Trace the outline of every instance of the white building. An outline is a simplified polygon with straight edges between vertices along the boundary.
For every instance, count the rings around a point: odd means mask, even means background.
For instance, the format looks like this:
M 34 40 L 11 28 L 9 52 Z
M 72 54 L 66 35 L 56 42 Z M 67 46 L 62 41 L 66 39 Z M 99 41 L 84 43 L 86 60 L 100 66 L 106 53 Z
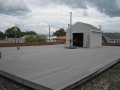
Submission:
M 49 36 L 51 37 L 47 36 L 46 38 L 47 42 L 56 42 L 55 38 L 57 38 L 57 36 Z
M 89 24 L 84 23 L 80 22 L 76 22 L 75 24 L 71 26 L 71 29 L 70 26 L 67 30 L 66 35 L 66 43 L 67 45 L 70 41 L 70 36 L 71 38 L 71 45 L 77 46 L 80 47 L 90 47 L 88 48 L 97 47 L 101 47 L 102 45 L 102 31 L 99 29 Z M 71 35 L 70 33 L 71 31 Z
M 13 38 L 7 38 L 5 39 L 4 39 L 3 43 L 24 43 L 26 41 L 22 38 L 15 38 L 17 39 Z

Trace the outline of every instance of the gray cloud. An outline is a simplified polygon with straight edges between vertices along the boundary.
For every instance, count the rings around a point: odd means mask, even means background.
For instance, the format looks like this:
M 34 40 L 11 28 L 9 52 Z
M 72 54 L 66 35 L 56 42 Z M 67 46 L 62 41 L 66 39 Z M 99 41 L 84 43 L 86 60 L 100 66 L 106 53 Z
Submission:
M 83 11 L 83 15 L 85 16 L 89 16 L 88 15 L 87 11 Z
M 38 5 L 41 7 L 45 7 L 51 3 L 58 4 L 64 4 L 72 8 L 78 8 L 87 9 L 87 5 L 89 5 L 93 7 L 96 7 L 98 11 L 99 10 L 102 13 L 104 13 L 109 16 L 112 17 L 119 17 L 120 15 L 120 4 L 117 4 L 117 0 L 35 0 L 39 2 L 35 4 Z M 12 15 L 24 15 L 30 11 L 30 10 L 27 6 L 23 0 L 0 0 L 0 12 L 1 14 Z
M 61 4 L 65 4 L 71 7 L 76 8 L 80 8 L 87 9 L 86 4 L 87 3 L 83 0 L 52 0 L 55 1 L 57 3 Z
M 97 6 L 97 8 L 101 13 L 105 13 L 107 15 L 111 17 L 116 17 L 120 16 L 120 6 L 117 6 L 120 5 L 120 4 L 118 4 L 117 5 L 117 1 L 115 0 L 91 0 L 87 1 L 90 2 L 92 6 L 94 4 L 96 8 Z
M 116 17 L 120 16 L 120 4 L 117 4 L 117 0 L 50 0 L 54 2 L 54 3 L 61 4 L 65 4 L 69 6 L 70 7 L 74 8 L 78 8 L 87 9 L 87 5 L 89 5 L 93 7 L 96 7 L 97 9 L 98 10 L 102 13 L 104 13 L 109 16 L 112 17 Z
M 37 0 L 36 6 L 37 5 L 39 5 L 41 7 L 46 7 L 48 5 L 52 3 L 57 4 L 64 4 L 72 8 L 80 8 L 87 9 L 85 2 L 86 3 L 84 0 Z
M 28 14 L 26 13 L 30 12 L 30 10 L 27 6 L 23 0 L 0 0 L 0 14 L 4 14 L 9 15 L 18 16 Z

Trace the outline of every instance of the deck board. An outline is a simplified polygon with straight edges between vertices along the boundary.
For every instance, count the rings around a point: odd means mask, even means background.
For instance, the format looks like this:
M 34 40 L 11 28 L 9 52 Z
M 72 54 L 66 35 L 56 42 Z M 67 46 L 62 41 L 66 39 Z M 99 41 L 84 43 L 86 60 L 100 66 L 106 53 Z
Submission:
M 66 49 L 65 50 L 64 45 L 53 45 L 49 46 L 37 46 L 21 47 L 18 51 L 16 47 L 12 47 L 0 48 L 0 52 L 2 52 L 2 57 L 0 60 L 0 74 L 4 72 L 8 73 L 8 75 L 13 75 L 13 77 L 10 79 L 13 79 L 26 85 L 35 89 L 41 88 L 40 87 L 40 86 L 46 87 L 46 90 L 51 89 L 57 90 L 62 89 L 80 80 L 89 73 L 93 73 L 102 68 L 108 65 L 109 63 L 114 62 L 120 58 L 120 47 L 110 46 L 104 46 L 100 48 L 84 48 L 70 49 Z M 13 78 L 14 76 L 18 78 L 19 78 L 19 80 L 14 78 Z M 9 78 L 11 77 L 9 76 L 8 76 Z M 27 83 L 24 82 L 26 81 Z

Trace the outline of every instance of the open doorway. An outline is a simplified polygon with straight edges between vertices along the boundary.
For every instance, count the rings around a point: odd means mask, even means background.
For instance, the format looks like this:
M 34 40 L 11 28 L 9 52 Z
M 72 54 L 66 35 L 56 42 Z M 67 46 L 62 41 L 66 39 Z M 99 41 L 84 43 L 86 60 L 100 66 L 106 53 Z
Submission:
M 74 46 L 83 47 L 83 33 L 73 33 L 73 44 Z

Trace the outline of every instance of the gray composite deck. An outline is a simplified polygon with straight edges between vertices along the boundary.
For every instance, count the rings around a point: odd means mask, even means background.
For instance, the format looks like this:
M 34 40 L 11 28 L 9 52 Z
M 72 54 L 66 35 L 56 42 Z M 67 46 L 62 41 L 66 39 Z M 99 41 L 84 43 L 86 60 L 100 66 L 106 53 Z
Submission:
M 110 63 L 114 63 L 117 62 L 120 57 L 120 47 L 106 46 L 104 46 L 100 48 L 86 48 L 68 49 L 64 49 L 65 45 L 52 45 L 48 46 L 37 46 L 21 47 L 18 51 L 16 47 L 10 47 L 0 48 L 0 52 L 2 52 L 2 57 L 0 60 L 0 74 L 1 74 L 9 78 L 21 83 L 38 90 L 52 90 L 50 89 L 59 90 L 65 88 L 69 86 L 74 83 L 79 81 L 100 69 L 110 64 Z

